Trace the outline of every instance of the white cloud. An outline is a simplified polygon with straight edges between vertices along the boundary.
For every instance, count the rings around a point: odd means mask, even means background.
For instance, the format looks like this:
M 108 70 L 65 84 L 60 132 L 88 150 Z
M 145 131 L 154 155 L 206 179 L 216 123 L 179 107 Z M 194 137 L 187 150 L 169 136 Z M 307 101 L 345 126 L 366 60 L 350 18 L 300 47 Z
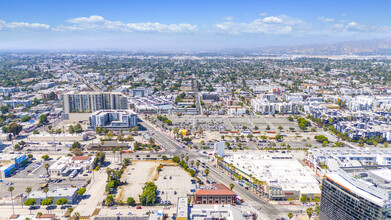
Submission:
M 248 23 L 237 23 L 231 20 L 220 23 L 215 25 L 218 30 L 232 34 L 251 33 L 260 33 L 273 35 L 274 34 L 288 34 L 292 32 L 296 27 L 300 26 L 304 23 L 302 20 L 294 18 L 284 15 L 278 16 L 272 16 L 266 17 L 259 19 L 254 20 Z
M 351 21 L 353 22 L 340 23 L 329 26 L 328 29 L 335 32 L 345 33 L 380 33 L 391 32 L 391 26 L 383 26 L 369 25 L 361 24 Z
M 185 24 L 186 23 L 178 24 L 166 24 L 146 22 L 147 23 L 126 23 L 119 21 L 111 21 L 107 20 L 102 17 L 97 15 L 95 15 L 88 17 L 81 17 L 69 19 L 68 18 L 67 22 L 73 25 L 67 26 L 61 25 L 53 30 L 60 31 L 94 31 L 98 30 L 109 31 L 115 31 L 130 32 L 134 31 L 145 32 L 170 32 L 174 33 L 187 32 L 192 32 L 197 30 L 197 25 Z
M 0 20 L 0 31 L 14 30 L 23 31 L 36 31 L 49 30 L 50 28 L 50 26 L 46 24 L 34 23 L 18 22 L 14 22 L 8 23 L 2 20 Z
M 260 16 L 263 17 L 267 16 L 267 13 L 263 12 L 265 13 L 261 13 Z
M 222 19 L 227 20 L 229 21 L 234 19 L 233 18 L 233 17 L 228 16 L 230 17 L 225 17 Z
M 331 18 L 326 18 L 322 16 L 317 18 L 319 19 L 317 20 L 320 20 L 324 22 L 332 22 L 335 20 Z

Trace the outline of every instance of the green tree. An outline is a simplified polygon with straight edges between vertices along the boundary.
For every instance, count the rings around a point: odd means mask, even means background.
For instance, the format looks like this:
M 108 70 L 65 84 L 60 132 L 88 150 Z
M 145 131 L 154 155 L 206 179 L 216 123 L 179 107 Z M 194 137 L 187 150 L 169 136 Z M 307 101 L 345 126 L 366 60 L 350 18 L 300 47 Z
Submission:
M 42 191 L 46 194 L 46 198 L 47 198 L 47 194 L 49 190 L 49 188 L 47 187 L 43 188 Z
M 39 122 L 40 124 L 44 124 L 48 123 L 47 115 L 46 114 L 42 114 L 41 116 L 40 114 Z
M 114 203 L 114 199 L 112 195 L 108 195 L 106 198 L 105 203 L 106 205 L 110 206 Z
M 68 203 L 68 200 L 64 198 L 61 198 L 57 200 L 56 203 L 57 205 L 62 206 Z
M 29 195 L 29 194 L 32 190 L 32 188 L 31 187 L 27 187 L 25 191 L 28 195 Z
M 49 206 L 53 203 L 53 200 L 49 198 L 48 198 L 46 199 L 45 199 L 41 201 L 41 205 L 46 206 L 47 206 L 47 209 L 49 213 L 49 208 L 48 210 Z
M 207 169 L 206 168 L 204 172 L 207 177 L 210 172 L 208 168 Z
M 12 192 L 14 191 L 14 187 L 10 186 L 8 189 L 9 193 L 10 191 L 11 197 L 11 202 L 12 206 L 13 214 L 15 214 L 14 209 L 13 197 Z
M 68 128 L 68 132 L 71 134 L 75 133 L 73 125 L 70 125 Z
M 36 203 L 35 199 L 27 199 L 24 203 L 25 206 L 30 206 L 29 210 L 30 208 L 30 215 L 31 213 L 32 205 L 33 207 Z
M 132 206 L 135 205 L 135 199 L 132 197 L 128 197 L 127 200 L 127 204 Z
M 308 208 L 307 208 L 306 212 L 309 218 L 310 219 L 311 219 L 313 212 L 314 212 L 312 208 L 310 207 Z
M 268 125 L 267 124 L 266 130 L 270 130 L 270 126 Z
M 79 142 L 75 141 L 74 141 L 72 145 L 72 149 L 79 148 L 81 148 L 81 144 Z
M 49 172 L 48 171 L 50 167 L 50 164 L 46 163 L 45 162 L 44 166 L 47 172 L 48 177 L 49 176 Z
M 293 218 L 294 216 L 295 215 L 291 212 L 289 212 L 287 216 L 288 216 L 289 220 Z
M 229 186 L 231 190 L 234 188 L 234 184 L 232 183 L 231 182 Z
M 78 195 L 80 196 L 84 195 L 85 191 L 86 193 L 86 189 L 84 186 L 82 189 L 81 187 L 78 191 Z
M 180 158 L 178 156 L 174 156 L 172 159 L 173 162 L 178 163 L 180 162 Z
M 188 171 L 192 177 L 194 177 L 196 173 L 195 170 L 191 169 L 188 169 Z
M 23 127 L 20 125 L 14 122 L 10 124 L 7 129 L 8 133 L 12 133 L 15 137 L 16 136 L 22 131 Z
M 26 122 L 32 119 L 31 118 L 31 117 L 27 115 L 25 117 L 24 115 L 21 119 L 20 118 L 21 122 Z
M 0 110 L 2 114 L 5 114 L 9 112 L 9 106 L 8 105 L 4 105 L 0 107 Z
M 146 182 L 143 188 L 143 191 L 141 195 L 140 196 L 140 202 L 144 205 L 148 205 L 148 204 L 152 205 L 155 204 L 156 200 L 156 192 L 157 188 L 155 184 L 152 182 Z

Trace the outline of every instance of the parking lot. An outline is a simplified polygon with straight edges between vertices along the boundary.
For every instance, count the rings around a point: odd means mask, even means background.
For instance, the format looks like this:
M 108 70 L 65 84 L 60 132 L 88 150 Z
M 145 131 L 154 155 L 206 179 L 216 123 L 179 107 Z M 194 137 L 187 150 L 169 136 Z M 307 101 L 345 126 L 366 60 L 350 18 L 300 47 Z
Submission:
M 192 184 L 191 181 L 192 177 L 185 171 L 181 167 L 177 166 L 164 166 L 162 171 L 159 174 L 159 178 L 155 182 L 159 191 L 158 195 L 161 199 L 162 203 L 165 204 L 168 202 L 172 204 L 176 204 L 179 197 L 183 197 L 187 195 L 187 194 L 191 194 L 191 189 L 195 189 L 195 184 Z
M 255 126 L 264 131 L 268 125 L 271 130 L 277 131 L 279 126 L 283 126 L 283 130 L 287 130 L 291 127 L 295 129 L 295 130 L 299 130 L 296 121 L 289 121 L 286 116 L 276 116 L 276 117 L 265 115 L 261 115 L 259 116 L 233 117 L 234 116 L 212 116 L 208 117 L 204 116 L 189 116 L 183 117 L 173 116 L 169 116 L 169 118 L 173 123 L 174 126 L 181 128 L 185 128 L 194 131 L 201 128 L 205 131 L 214 131 L 237 130 L 247 130 L 242 128 L 244 126 L 251 130 L 254 130 Z

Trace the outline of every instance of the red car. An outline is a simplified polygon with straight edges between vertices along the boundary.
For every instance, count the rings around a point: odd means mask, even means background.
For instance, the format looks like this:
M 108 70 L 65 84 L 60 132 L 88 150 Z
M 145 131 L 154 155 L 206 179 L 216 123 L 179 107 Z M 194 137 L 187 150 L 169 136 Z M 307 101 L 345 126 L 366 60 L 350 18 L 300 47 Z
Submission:
M 143 207 L 139 206 L 135 209 L 143 209 L 141 208 Z

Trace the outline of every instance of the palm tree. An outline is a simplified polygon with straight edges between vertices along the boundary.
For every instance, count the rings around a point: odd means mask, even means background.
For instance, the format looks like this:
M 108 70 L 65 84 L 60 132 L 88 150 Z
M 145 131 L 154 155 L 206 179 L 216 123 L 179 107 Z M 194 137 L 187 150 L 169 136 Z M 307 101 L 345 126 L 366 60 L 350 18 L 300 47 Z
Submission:
M 47 194 L 49 190 L 48 187 L 44 187 L 46 188 L 43 188 L 43 192 L 46 194 L 46 198 L 47 198 Z
M 197 170 L 200 165 L 200 162 L 198 160 L 196 163 Z
M 14 211 L 13 197 L 12 192 L 14 191 L 14 187 L 10 186 L 8 189 L 8 190 L 11 194 L 11 205 L 12 203 L 13 214 L 15 214 Z
M 114 160 L 114 164 L 115 166 L 115 161 L 116 157 L 115 159 L 116 152 L 116 149 L 113 149 Z
M 306 212 L 309 218 L 310 220 L 311 218 L 311 217 L 314 211 L 313 210 L 310 206 L 309 208 L 307 208 Z
M 289 220 L 293 218 L 294 214 L 293 216 L 293 213 L 289 212 L 287 216 L 288 216 Z
M 42 212 L 38 212 L 37 215 L 37 216 L 40 220 L 41 215 L 42 217 Z
M 27 194 L 28 192 L 28 196 L 29 194 L 32 190 L 32 188 L 31 187 L 27 187 L 25 191 Z
M 73 217 L 76 219 L 74 220 L 78 220 L 80 217 L 80 213 L 79 212 L 75 212 L 73 215 Z
M 50 166 L 51 165 L 47 163 L 46 162 L 44 166 L 47 172 L 48 177 L 49 175 L 49 174 L 48 170 Z
M 124 161 L 122 159 L 122 154 L 123 148 L 122 147 L 120 148 L 119 149 L 120 162 Z

